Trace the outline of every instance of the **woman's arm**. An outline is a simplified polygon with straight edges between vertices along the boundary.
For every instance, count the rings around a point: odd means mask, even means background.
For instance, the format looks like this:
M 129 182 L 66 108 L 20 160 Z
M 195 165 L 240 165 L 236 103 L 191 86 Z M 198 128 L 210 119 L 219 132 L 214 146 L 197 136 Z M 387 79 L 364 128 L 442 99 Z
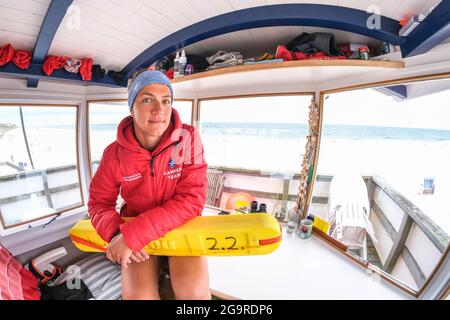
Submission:
M 189 147 L 182 151 L 189 153 L 184 155 L 184 163 L 180 178 L 177 183 L 174 196 L 163 205 L 151 209 L 141 214 L 132 220 L 120 226 L 121 232 L 129 248 L 133 251 L 138 251 L 150 242 L 163 236 L 168 232 L 177 227 L 182 225 L 189 220 L 201 214 L 206 198 L 207 176 L 207 165 L 204 158 L 204 152 L 202 143 L 199 134 L 192 129 L 186 143 L 190 143 Z
M 114 144 L 113 144 L 106 148 L 96 172 L 90 183 L 89 191 L 88 212 L 92 223 L 97 232 L 105 241 L 110 242 L 113 237 L 120 231 L 119 226 L 124 222 L 116 210 L 116 204 L 120 186 L 119 181 L 115 178 L 118 167 L 118 161 L 111 156 L 113 153 Z

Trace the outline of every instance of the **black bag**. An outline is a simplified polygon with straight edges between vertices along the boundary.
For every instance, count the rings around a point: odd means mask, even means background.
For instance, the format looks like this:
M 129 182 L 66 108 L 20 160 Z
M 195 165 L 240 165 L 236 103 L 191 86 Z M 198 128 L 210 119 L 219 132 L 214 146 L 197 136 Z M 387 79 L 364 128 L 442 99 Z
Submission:
M 286 47 L 288 50 L 295 51 L 299 52 L 300 51 L 306 54 L 313 54 L 319 51 L 323 52 L 329 56 L 340 56 L 344 55 L 337 47 L 334 35 L 330 33 L 317 32 L 311 34 L 304 32 L 294 39 L 287 44 Z
M 85 300 L 94 299 L 92 294 L 84 282 L 80 279 L 80 284 L 79 288 L 74 288 L 70 289 L 67 284 L 67 282 L 64 282 L 58 285 L 50 286 L 41 283 L 39 286 L 41 293 L 41 300 Z

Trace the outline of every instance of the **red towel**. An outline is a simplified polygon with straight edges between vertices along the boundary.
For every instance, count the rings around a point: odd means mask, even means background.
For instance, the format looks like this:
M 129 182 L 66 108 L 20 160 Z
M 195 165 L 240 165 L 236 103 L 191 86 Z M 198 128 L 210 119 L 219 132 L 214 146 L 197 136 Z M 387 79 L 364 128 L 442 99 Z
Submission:
M 62 57 L 50 55 L 48 56 L 47 56 L 42 67 L 43 70 L 46 75 L 49 76 L 53 73 L 54 70 L 61 69 L 69 58 L 70 57 Z
M 91 81 L 92 79 L 92 69 L 93 59 L 91 58 L 85 58 L 81 60 L 81 66 L 79 71 L 84 81 Z
M 1 48 L 0 49 L 0 67 L 5 65 L 6 64 L 11 61 L 14 55 L 14 48 L 10 45 L 12 44 L 7 44 L 7 45 Z
M 40 300 L 40 292 L 38 288 L 38 280 L 30 271 L 26 269 L 6 250 L 0 246 L 0 300 Z
M 12 60 L 14 64 L 18 67 L 22 69 L 28 69 L 28 68 L 30 65 L 32 57 L 32 53 L 30 51 L 20 50 L 16 50 L 14 54 L 14 56 Z

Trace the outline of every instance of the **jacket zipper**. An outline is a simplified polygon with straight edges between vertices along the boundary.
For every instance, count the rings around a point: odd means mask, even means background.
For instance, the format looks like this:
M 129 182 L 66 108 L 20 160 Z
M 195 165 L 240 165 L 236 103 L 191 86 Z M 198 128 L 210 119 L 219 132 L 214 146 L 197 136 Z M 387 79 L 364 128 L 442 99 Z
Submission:
M 152 156 L 150 160 L 150 164 L 152 180 L 152 188 L 155 204 L 155 206 L 158 205 L 156 194 L 155 174 L 154 166 L 154 162 L 155 158 L 170 147 L 178 143 L 179 142 L 174 142 L 161 150 L 156 154 Z
M 161 150 L 156 154 L 152 156 L 152 158 L 150 160 L 151 174 L 154 178 L 155 175 L 154 166 L 154 161 L 156 157 L 166 150 L 172 146 L 176 144 L 178 144 L 178 142 L 174 142 Z

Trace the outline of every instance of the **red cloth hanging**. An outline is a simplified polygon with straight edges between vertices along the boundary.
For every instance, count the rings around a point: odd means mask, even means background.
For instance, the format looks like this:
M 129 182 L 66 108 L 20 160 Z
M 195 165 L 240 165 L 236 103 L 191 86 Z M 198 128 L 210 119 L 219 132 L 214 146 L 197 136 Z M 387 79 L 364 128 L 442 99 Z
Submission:
M 91 58 L 85 58 L 81 60 L 81 66 L 79 71 L 83 80 L 86 81 L 91 81 L 92 79 L 92 71 L 93 59 Z
M 10 45 L 12 44 L 7 44 L 7 45 L 1 48 L 0 49 L 0 67 L 5 65 L 6 64 L 11 61 L 14 55 L 14 48 Z
M 42 67 L 42 68 L 44 72 L 47 76 L 50 76 L 53 72 L 55 70 L 61 69 L 69 58 L 70 57 L 63 57 L 50 55 L 48 56 L 47 56 Z
M 32 53 L 30 51 L 22 50 L 16 50 L 12 59 L 12 62 L 18 67 L 22 69 L 28 69 L 30 65 L 32 57 Z

